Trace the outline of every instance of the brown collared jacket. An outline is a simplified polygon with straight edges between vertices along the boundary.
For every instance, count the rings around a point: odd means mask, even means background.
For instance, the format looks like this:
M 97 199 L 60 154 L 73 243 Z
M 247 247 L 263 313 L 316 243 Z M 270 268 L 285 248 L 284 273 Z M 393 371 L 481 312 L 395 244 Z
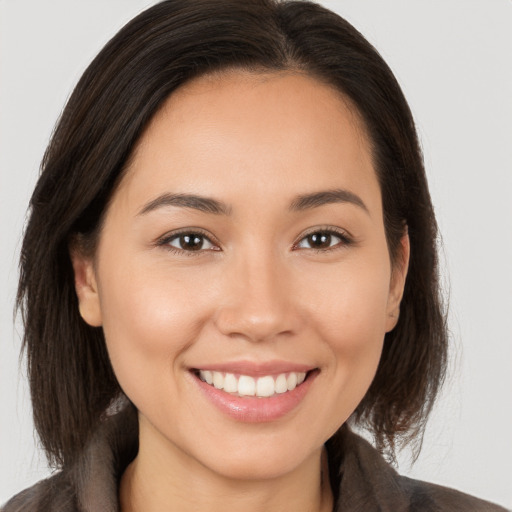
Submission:
M 344 426 L 336 442 L 339 446 L 327 445 L 330 475 L 335 501 L 333 512 L 507 512 L 504 508 L 457 491 L 452 489 L 400 476 L 370 444 Z M 127 466 L 136 455 L 138 444 L 138 430 L 136 410 L 130 405 L 104 422 L 77 463 L 13 497 L 0 512 L 119 512 L 118 489 L 120 478 Z

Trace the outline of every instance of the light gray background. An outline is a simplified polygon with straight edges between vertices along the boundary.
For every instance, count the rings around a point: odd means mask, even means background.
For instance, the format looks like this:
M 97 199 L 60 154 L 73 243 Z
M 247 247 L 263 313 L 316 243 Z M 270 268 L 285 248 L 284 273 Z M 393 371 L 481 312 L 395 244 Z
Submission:
M 512 1 L 506 0 L 333 0 L 322 2 L 352 22 L 375 44 L 397 75 L 415 115 L 423 145 L 431 190 L 444 240 L 443 272 L 451 297 L 452 356 L 450 378 L 429 426 L 420 459 L 412 469 L 405 454 L 400 460 L 400 471 L 415 477 L 447 485 L 512 507 L 512 63 Z M 13 326 L 12 315 L 17 276 L 17 257 L 26 206 L 38 173 L 38 165 L 58 114 L 83 70 L 108 39 L 135 14 L 155 2 L 143 0 L 0 0 L 0 354 L 0 503 L 18 491 L 48 474 L 42 454 L 35 448 L 26 383 L 18 368 L 20 326 Z

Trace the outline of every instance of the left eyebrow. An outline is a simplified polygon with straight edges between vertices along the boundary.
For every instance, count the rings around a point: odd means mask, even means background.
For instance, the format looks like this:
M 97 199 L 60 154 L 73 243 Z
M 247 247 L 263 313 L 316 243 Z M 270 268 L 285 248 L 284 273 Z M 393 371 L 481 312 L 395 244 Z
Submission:
M 301 211 L 334 203 L 349 203 L 357 206 L 369 214 L 369 210 L 361 198 L 352 192 L 344 189 L 334 189 L 297 196 L 290 205 L 290 210 L 295 211 Z

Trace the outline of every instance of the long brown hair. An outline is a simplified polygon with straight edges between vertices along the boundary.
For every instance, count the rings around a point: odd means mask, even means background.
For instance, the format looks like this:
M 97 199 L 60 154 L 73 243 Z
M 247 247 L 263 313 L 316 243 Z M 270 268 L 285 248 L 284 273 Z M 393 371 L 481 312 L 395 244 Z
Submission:
M 172 91 L 196 76 L 232 68 L 251 70 L 299 70 L 333 86 L 354 105 L 364 123 L 371 142 L 374 164 L 381 188 L 387 241 L 393 261 L 404 229 L 408 229 L 411 247 L 411 260 L 397 327 L 386 335 L 382 356 L 375 379 L 352 418 L 373 432 L 378 447 L 393 452 L 396 441 L 420 438 L 446 369 L 447 337 L 438 279 L 437 229 L 412 115 L 395 77 L 378 53 L 358 31 L 338 15 L 314 3 L 298 1 L 251 0 L 168 0 L 153 6 L 132 20 L 106 45 L 84 73 L 67 104 L 42 161 L 42 171 L 30 203 L 30 215 L 22 245 L 18 299 L 24 322 L 24 346 L 27 356 L 35 424 L 50 462 L 60 466 L 74 462 L 100 421 L 107 407 L 121 392 L 109 361 L 102 330 L 86 325 L 79 315 L 69 251 L 70 240 L 78 236 L 92 252 L 106 206 L 146 125 Z

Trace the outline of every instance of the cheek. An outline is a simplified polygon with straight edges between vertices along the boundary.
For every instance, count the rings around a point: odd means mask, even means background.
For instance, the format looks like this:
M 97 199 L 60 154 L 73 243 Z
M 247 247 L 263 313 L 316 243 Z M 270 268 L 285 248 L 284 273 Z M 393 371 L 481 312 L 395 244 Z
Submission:
M 195 276 L 184 273 L 163 272 L 155 266 L 139 265 L 128 266 L 117 260 L 115 265 L 108 265 L 109 272 L 104 272 L 100 292 L 103 326 L 107 347 L 114 371 L 121 385 L 131 399 L 150 388 L 154 389 L 163 384 L 167 378 L 172 380 L 182 364 L 181 354 L 197 339 L 208 315 L 207 303 L 215 303 L 203 293 L 198 293 L 200 283 Z
M 323 370 L 325 378 L 330 380 L 336 392 L 326 398 L 332 400 L 324 409 L 329 412 L 334 430 L 352 414 L 366 393 L 374 377 L 381 356 L 386 326 L 390 271 L 385 259 L 366 264 L 363 262 L 348 266 L 340 266 L 337 272 L 330 269 L 330 278 L 318 275 L 308 283 L 315 306 L 311 310 L 311 320 L 327 352 L 329 362 Z
M 386 331 L 387 306 L 389 293 L 390 269 L 385 259 L 375 258 L 375 261 L 355 261 L 350 264 L 324 270 L 322 275 L 311 276 L 305 288 L 311 291 L 312 299 L 312 311 L 316 318 L 316 322 L 322 330 L 324 339 L 332 341 L 333 347 L 341 350 L 354 351 L 364 350 L 366 346 L 381 342 Z

